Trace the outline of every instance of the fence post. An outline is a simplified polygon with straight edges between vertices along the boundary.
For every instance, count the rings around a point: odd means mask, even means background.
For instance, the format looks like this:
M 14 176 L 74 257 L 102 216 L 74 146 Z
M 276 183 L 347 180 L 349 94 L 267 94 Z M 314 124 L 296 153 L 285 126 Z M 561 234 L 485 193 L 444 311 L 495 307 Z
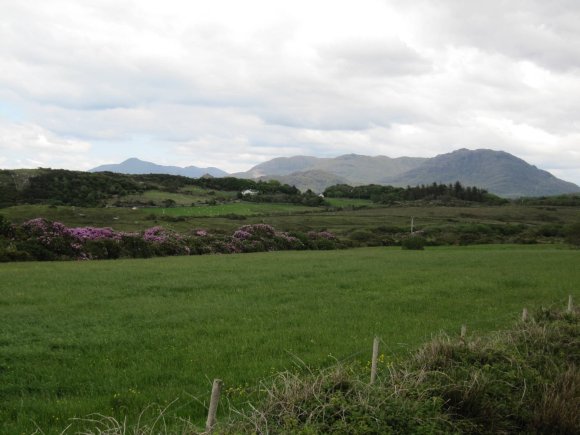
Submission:
M 222 384 L 222 380 L 218 379 L 214 379 L 212 389 L 210 402 L 206 424 L 206 432 L 210 434 L 216 422 L 216 417 L 217 411 L 220 395 Z
M 467 332 L 467 328 L 465 324 L 464 323 L 461 327 L 460 339 L 463 344 L 465 344 L 466 334 Z
M 372 360 L 371 365 L 371 376 L 370 383 L 371 385 L 375 382 L 377 373 L 377 365 L 379 353 L 379 337 L 374 337 L 373 346 Z
M 528 312 L 527 308 L 523 308 L 522 315 L 522 322 L 526 322 L 528 318 Z
M 572 313 L 573 309 L 573 299 L 572 295 L 569 295 L 568 302 L 567 311 L 568 313 Z

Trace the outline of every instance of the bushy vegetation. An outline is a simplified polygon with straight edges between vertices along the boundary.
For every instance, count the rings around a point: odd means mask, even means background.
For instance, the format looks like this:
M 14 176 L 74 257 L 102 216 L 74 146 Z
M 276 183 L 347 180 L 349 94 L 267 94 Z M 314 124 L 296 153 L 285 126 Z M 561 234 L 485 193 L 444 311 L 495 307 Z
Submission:
M 500 204 L 508 202 L 478 187 L 464 187 L 459 181 L 454 184 L 442 184 L 434 183 L 430 185 L 422 185 L 413 187 L 409 186 L 405 188 L 379 185 L 374 184 L 361 186 L 353 186 L 342 184 L 329 187 L 324 191 L 324 196 L 335 198 L 353 198 L 368 199 L 376 203 L 391 204 L 402 201 L 429 200 L 441 200 L 445 201 L 456 200 L 493 204 Z
M 141 232 L 128 232 L 116 231 L 111 228 L 82 227 L 70 228 L 61 223 L 39 218 L 27 221 L 20 225 L 11 225 L 0 215 L 0 262 L 34 260 L 42 261 L 51 260 L 81 260 L 131 258 L 146 258 L 158 256 L 191 255 L 218 253 L 224 254 L 250 252 L 314 249 L 335 249 L 341 246 L 334 235 L 326 231 L 290 234 L 275 230 L 272 226 L 265 224 L 251 224 L 240 227 L 230 236 L 213 233 L 200 229 L 191 231 L 187 236 L 157 225 Z
M 485 336 L 462 339 L 441 334 L 407 358 L 397 361 L 380 360 L 379 381 L 373 385 L 368 384 L 368 367 L 358 364 L 340 365 L 306 375 L 284 372 L 264 384 L 265 399 L 252 407 L 250 412 L 242 413 L 242 420 L 223 427 L 224 433 L 292 433 L 409 434 L 454 433 L 459 434 L 518 433 L 575 434 L 580 432 L 580 326 L 577 312 L 565 313 L 559 310 L 540 310 L 525 322 L 519 322 L 512 329 Z
M 576 194 L 564 194 L 566 195 L 544 196 L 540 197 L 524 198 L 519 199 L 518 201 L 523 204 L 530 205 L 557 206 L 580 206 L 580 195 Z
M 567 228 L 566 235 L 566 241 L 570 244 L 576 247 L 580 247 L 580 222 L 571 225 Z
M 181 176 L 161 174 L 131 175 L 108 172 L 91 173 L 86 172 L 44 168 L 36 170 L 20 171 L 0 170 L 0 208 L 20 204 L 39 204 L 70 205 L 86 207 L 102 206 L 109 200 L 122 198 L 127 195 L 139 194 L 149 190 L 159 190 L 170 193 L 175 193 L 188 186 L 196 186 L 207 190 L 237 192 L 248 189 L 254 190 L 264 195 L 278 195 L 283 199 L 292 199 L 288 202 L 301 202 L 293 197 L 300 197 L 300 192 L 296 187 L 286 185 L 274 180 L 266 181 L 257 181 L 231 177 L 217 178 L 199 178 L 195 179 Z
M 418 235 L 411 235 L 402 239 L 401 245 L 403 249 L 410 250 L 423 250 L 426 244 L 426 240 L 422 236 Z
M 279 193 L 251 195 L 242 196 L 240 193 L 238 198 L 242 198 L 246 201 L 262 203 L 287 203 L 315 207 L 329 205 L 322 197 L 313 193 L 313 192 L 309 190 L 303 193 Z

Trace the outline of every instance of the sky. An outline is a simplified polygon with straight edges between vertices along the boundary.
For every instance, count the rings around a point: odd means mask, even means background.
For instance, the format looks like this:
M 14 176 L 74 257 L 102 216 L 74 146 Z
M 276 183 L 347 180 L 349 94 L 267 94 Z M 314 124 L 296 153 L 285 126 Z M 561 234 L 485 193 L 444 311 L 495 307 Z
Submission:
M 330 157 L 346 154 L 429 157 L 463 148 L 505 150 L 563 179 L 580 183 L 580 0 L 307 0 L 205 0 L 0 0 L 0 168 L 45 167 L 85 170 L 106 163 L 118 163 L 130 157 L 176 166 L 218 167 L 229 172 L 243 171 L 271 158 L 298 155 Z

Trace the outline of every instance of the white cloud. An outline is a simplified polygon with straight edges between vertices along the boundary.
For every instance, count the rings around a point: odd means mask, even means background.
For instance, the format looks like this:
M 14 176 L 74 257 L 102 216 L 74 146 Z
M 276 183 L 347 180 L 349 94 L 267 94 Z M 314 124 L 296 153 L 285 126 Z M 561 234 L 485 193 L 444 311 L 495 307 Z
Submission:
M 79 153 L 88 151 L 91 147 L 88 143 L 72 139 L 64 139 L 56 136 L 52 133 L 37 125 L 21 123 L 10 123 L 0 122 L 0 147 L 8 150 L 40 152 L 62 153 L 75 152 Z
M 6 167 L 19 167 L 23 165 L 27 167 L 48 166 L 46 163 L 67 166 L 82 164 L 82 160 L 87 160 L 85 156 L 92 146 L 88 143 L 78 140 L 59 137 L 40 126 L 28 123 L 20 123 L 4 122 L 0 120 L 0 149 L 4 155 L 0 163 Z
M 330 156 L 346 153 L 431 156 L 461 147 L 503 149 L 544 168 L 557 168 L 571 180 L 580 182 L 579 134 L 580 92 L 580 4 L 574 0 L 527 0 L 472 2 L 445 0 L 440 2 L 395 0 L 270 2 L 265 0 L 194 2 L 182 0 L 106 0 L 31 2 L 4 0 L 0 20 L 0 164 L 13 167 L 21 164 L 85 168 L 134 156 L 167 164 L 217 166 L 231 171 L 247 169 L 254 164 L 277 156 L 300 154 Z

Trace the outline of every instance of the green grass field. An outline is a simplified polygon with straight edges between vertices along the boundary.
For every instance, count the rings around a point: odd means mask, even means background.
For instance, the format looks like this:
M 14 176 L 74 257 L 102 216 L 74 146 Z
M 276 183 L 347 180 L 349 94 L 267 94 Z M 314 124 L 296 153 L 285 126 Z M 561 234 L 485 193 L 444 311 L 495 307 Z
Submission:
M 159 215 L 201 217 L 209 217 L 222 216 L 230 214 L 240 215 L 242 216 L 279 214 L 283 213 L 288 214 L 311 212 L 317 208 L 288 204 L 256 203 L 244 202 L 236 202 L 230 203 L 214 205 L 205 205 L 189 207 L 155 208 L 148 209 L 149 212 Z
M 383 350 L 388 356 L 404 354 L 442 329 L 454 335 L 465 322 L 470 330 L 488 331 L 502 328 L 518 318 L 522 308 L 558 303 L 564 306 L 568 294 L 578 295 L 580 280 L 580 251 L 554 246 L 504 246 L 430 248 L 424 251 L 378 248 L 317 252 L 283 252 L 252 254 L 88 262 L 0 263 L 0 433 L 31 433 L 38 427 L 45 433 L 58 433 L 72 422 L 71 433 L 80 424 L 69 419 L 96 413 L 135 420 L 141 410 L 151 403 L 165 404 L 177 400 L 168 411 L 169 419 L 180 417 L 203 421 L 205 408 L 196 398 L 207 401 L 213 377 L 224 379 L 227 398 L 241 405 L 246 390 L 237 388 L 248 385 L 250 390 L 275 371 L 295 366 L 297 360 L 318 368 L 346 358 L 369 360 L 373 335 L 379 334 L 385 343 Z
M 341 198 L 325 198 L 325 201 L 333 207 L 359 207 L 363 206 L 368 207 L 375 207 L 378 205 L 369 200 L 363 199 Z
M 157 206 L 162 206 L 164 201 L 169 200 L 173 200 L 177 206 L 191 206 L 192 203 L 201 203 L 212 199 L 225 200 L 235 200 L 237 192 L 218 191 L 220 192 L 211 191 L 194 186 L 188 186 L 183 188 L 177 193 L 154 190 L 149 190 L 137 195 L 127 195 L 115 200 L 110 200 L 109 203 L 113 204 L 117 201 L 127 204 L 138 202 L 141 203 L 151 203 Z

